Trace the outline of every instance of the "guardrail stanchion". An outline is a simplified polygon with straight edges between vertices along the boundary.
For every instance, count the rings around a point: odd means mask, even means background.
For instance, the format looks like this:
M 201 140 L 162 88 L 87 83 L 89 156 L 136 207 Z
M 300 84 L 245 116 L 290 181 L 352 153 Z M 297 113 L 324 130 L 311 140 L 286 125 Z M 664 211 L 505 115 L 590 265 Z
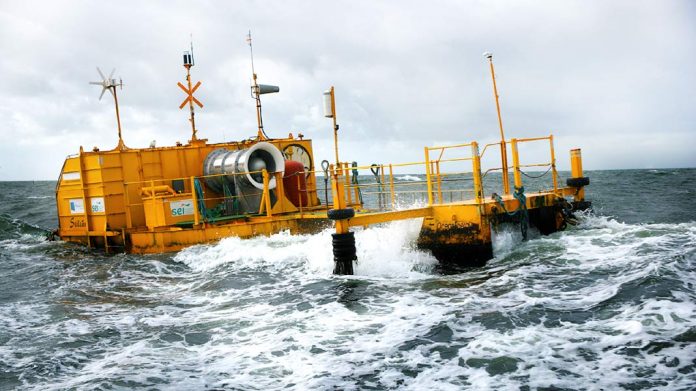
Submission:
M 553 135 L 549 136 L 550 149 L 551 161 L 551 165 L 553 180 L 553 185 L 554 193 L 558 193 L 558 186 L 556 164 L 555 153 L 554 148 Z
M 474 185 L 474 190 L 476 202 L 480 205 L 483 201 L 483 192 L 481 170 L 480 158 L 478 146 L 478 143 L 474 141 L 471 143 L 472 155 L 472 167 L 473 171 L 472 173 Z
M 350 170 L 349 165 L 346 161 L 346 163 L 341 163 L 342 168 L 341 169 L 343 172 L 345 184 L 345 190 L 346 188 L 345 194 L 347 205 L 351 205 L 353 204 L 352 200 L 350 179 Z
M 429 148 L 425 146 L 425 157 L 426 175 L 427 189 L 428 195 L 427 193 L 428 199 L 428 206 L 432 206 L 433 202 L 432 185 L 431 171 L 429 155 Z
M 271 202 L 269 186 L 269 175 L 267 170 L 263 169 L 262 171 L 263 181 L 263 200 L 266 211 L 267 217 L 272 217 Z
M 522 188 L 522 180 L 521 176 L 520 169 L 517 139 L 513 138 L 511 141 L 511 146 L 513 162 L 514 185 L 516 189 Z
M 393 169 L 392 164 L 389 164 L 390 187 L 391 205 L 393 210 L 395 207 L 395 197 L 394 184 L 394 180 Z

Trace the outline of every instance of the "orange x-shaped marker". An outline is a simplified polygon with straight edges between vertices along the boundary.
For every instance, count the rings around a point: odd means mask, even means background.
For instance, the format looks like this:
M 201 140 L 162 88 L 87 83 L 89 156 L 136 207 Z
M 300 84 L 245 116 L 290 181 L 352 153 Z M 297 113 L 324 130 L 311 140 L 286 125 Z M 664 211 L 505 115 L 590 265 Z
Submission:
M 193 87 L 189 92 L 189 89 L 185 87 L 182 83 L 178 82 L 177 85 L 189 96 L 181 103 L 180 108 L 181 110 L 188 102 L 192 101 L 196 104 L 201 108 L 203 107 L 203 104 L 194 97 L 193 94 L 198 88 L 201 84 L 200 80 Z

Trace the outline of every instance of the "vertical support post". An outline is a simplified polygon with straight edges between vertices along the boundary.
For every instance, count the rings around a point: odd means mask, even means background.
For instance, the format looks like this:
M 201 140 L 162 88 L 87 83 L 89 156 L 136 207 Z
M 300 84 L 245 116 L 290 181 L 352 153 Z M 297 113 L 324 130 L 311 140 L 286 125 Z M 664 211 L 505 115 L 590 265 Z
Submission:
M 386 208 L 386 196 L 385 192 L 386 182 L 386 175 L 383 164 L 380 165 L 381 178 L 380 195 L 381 201 L 383 208 Z
M 350 189 L 351 188 L 350 177 L 350 169 L 348 163 L 341 163 L 342 168 L 344 176 L 345 186 L 348 190 L 345 192 L 347 200 L 347 205 L 351 205 L 353 204 L 352 197 Z
M 297 181 L 297 185 L 299 197 L 299 209 L 301 215 L 303 211 L 302 194 L 301 182 L 300 175 L 296 175 Z
M 553 135 L 549 136 L 550 149 L 551 165 L 553 185 L 554 192 L 557 193 L 558 191 L 558 185 L 556 165 L 555 153 L 554 148 Z
M 571 178 L 582 178 L 583 176 L 581 149 L 573 149 L 570 151 L 571 165 Z M 574 196 L 574 201 L 584 201 L 584 188 L 580 187 Z
M 129 185 L 124 183 L 123 187 L 124 191 L 125 212 L 126 216 L 126 227 L 130 229 L 131 227 L 132 229 L 132 214 L 129 196 L 128 186 Z M 124 240 L 125 242 L 125 236 L 123 236 Z
M 262 108 L 260 98 L 260 88 L 257 81 L 257 75 L 252 69 L 253 76 L 253 87 L 252 87 L 254 94 L 253 94 L 256 101 L 256 108 L 258 129 L 257 136 L 259 140 L 266 140 L 263 124 L 261 109 Z M 253 69 L 253 59 L 252 61 L 252 67 Z
M 356 172 L 356 181 L 353 185 L 353 189 L 354 195 L 356 202 L 359 206 L 359 208 L 363 208 L 363 200 L 361 199 L 360 190 L 357 177 L 358 173 L 357 172 L 357 162 L 354 161 L 352 167 L 350 168 Z
M 394 184 L 394 180 L 393 169 L 392 164 L 389 164 L 390 187 L 391 205 L 393 210 L 395 207 L 395 197 Z
M 281 213 L 285 213 L 286 211 L 284 204 L 284 202 L 280 201 L 280 197 L 285 197 L 285 192 L 283 178 L 283 174 L 280 172 L 274 172 L 273 175 L 276 181 L 276 186 L 275 190 L 279 207 Z M 297 177 L 299 178 L 299 174 Z
M 89 234 L 90 227 L 89 220 L 89 216 L 88 211 L 92 209 L 87 207 L 86 196 L 85 192 L 86 188 L 86 184 L 85 171 L 83 157 L 84 152 L 82 146 L 80 146 L 79 160 L 80 174 L 80 186 L 81 190 L 84 213 L 85 221 L 85 231 L 87 246 L 89 248 L 91 248 L 91 240 Z M 120 136 L 120 127 L 119 129 L 119 138 Z
M 440 169 L 440 163 L 439 159 L 435 161 L 436 175 L 437 183 L 438 201 L 439 203 L 443 203 L 442 186 L 442 181 Z
M 481 204 L 483 201 L 483 191 L 481 170 L 480 157 L 478 143 L 474 141 L 471 143 L 472 153 L 472 165 L 473 171 L 472 173 L 474 185 L 474 189 L 475 197 L 477 204 Z
M 334 139 L 335 157 L 337 166 L 339 165 L 338 142 L 337 133 L 339 129 L 337 122 L 336 108 L 335 97 L 335 90 L 333 85 L 330 89 L 331 111 L 331 116 L 333 121 Z
M 432 182 L 431 167 L 429 156 L 429 151 L 428 147 L 425 147 L 425 158 L 426 174 L 426 178 L 428 197 L 428 206 L 433 206 L 433 195 Z
M 335 219 L 335 225 L 336 233 L 332 234 L 332 243 L 334 259 L 334 269 L 333 273 L 339 275 L 353 275 L 353 262 L 356 258 L 356 251 L 354 233 L 349 231 L 348 218 Z M 340 178 L 342 171 L 340 166 L 335 167 L 331 166 L 333 202 L 335 210 L 346 210 L 344 181 Z
M 104 226 L 103 230 L 104 234 L 103 236 L 105 253 L 108 254 L 109 254 L 109 249 L 107 231 L 108 230 L 107 225 L 108 225 L 105 218 Z
M 121 124 L 120 119 L 119 107 L 118 103 L 116 86 L 112 85 L 110 87 L 113 93 L 115 103 L 115 107 L 117 122 L 118 132 L 118 136 L 119 140 L 117 148 L 120 150 L 122 150 L 126 149 L 125 145 L 122 138 Z
M 332 167 L 330 168 L 332 176 L 331 181 L 333 199 L 333 203 L 334 209 L 345 209 L 347 205 L 345 198 L 345 192 L 344 183 L 341 179 L 341 167 Z M 336 220 L 336 233 L 344 233 L 348 232 L 349 228 L 347 221 L 343 220 Z
M 269 174 L 267 170 L 263 168 L 262 172 L 263 180 L 263 199 L 266 211 L 267 217 L 272 217 L 271 202 L 269 186 Z
M 195 186 L 195 177 L 191 175 L 190 180 L 190 185 L 192 196 L 193 207 L 194 215 L 194 226 L 198 226 L 200 222 L 199 219 L 199 209 L 196 189 Z
M 522 188 L 522 181 L 520 169 L 518 147 L 517 138 L 511 139 L 511 144 L 513 163 L 514 185 L 516 189 Z

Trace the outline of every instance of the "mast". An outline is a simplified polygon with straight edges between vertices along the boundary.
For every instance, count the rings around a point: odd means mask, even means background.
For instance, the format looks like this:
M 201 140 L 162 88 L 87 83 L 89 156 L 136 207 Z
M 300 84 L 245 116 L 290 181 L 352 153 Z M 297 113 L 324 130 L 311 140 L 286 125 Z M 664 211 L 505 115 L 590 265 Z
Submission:
M 123 84 L 121 78 L 117 84 L 113 76 L 115 72 L 115 67 L 112 71 L 109 77 L 107 79 L 102 72 L 98 66 L 96 68 L 103 81 L 89 82 L 89 84 L 94 85 L 98 85 L 102 87 L 101 93 L 99 97 L 100 101 L 107 90 L 111 93 L 114 98 L 116 118 L 117 120 L 118 141 L 117 150 L 123 150 L 128 149 L 123 141 L 122 136 L 119 108 L 117 96 L 116 87 L 120 87 L 122 88 Z
M 116 90 L 115 86 L 111 86 L 115 104 L 115 109 L 117 122 L 118 134 L 118 144 L 117 149 L 122 150 L 127 149 L 123 141 L 122 136 L 121 126 L 118 101 Z M 122 83 L 119 84 L 122 85 Z
M 264 140 L 268 139 L 263 126 L 262 109 L 260 95 L 270 93 L 275 93 L 279 92 L 279 87 L 277 86 L 258 84 L 257 77 L 254 66 L 251 31 L 249 29 L 246 40 L 250 48 L 250 53 L 252 73 L 252 80 L 251 93 L 252 97 L 256 102 L 256 111 L 258 128 L 257 139 L 260 140 Z
M 177 85 L 187 94 L 187 98 L 183 101 L 179 107 L 181 109 L 188 103 L 190 111 L 190 116 L 189 120 L 191 124 L 192 135 L 191 142 L 197 141 L 197 130 L 195 124 L 195 116 L 194 103 L 202 109 L 203 105 L 198 99 L 196 99 L 193 95 L 200 86 L 202 82 L 198 81 L 192 88 L 191 76 L 190 71 L 191 67 L 195 65 L 195 62 L 193 54 L 193 46 L 191 40 L 191 47 L 190 51 L 185 51 L 183 55 L 183 65 L 186 70 L 186 77 L 187 87 L 178 81 Z
M 500 144 L 501 149 L 502 171 L 503 190 L 505 194 L 510 194 L 509 183 L 508 166 L 507 157 L 506 142 L 502 120 L 496 81 L 494 67 L 492 59 L 493 55 L 487 52 L 483 55 L 489 60 L 491 75 L 492 77 L 494 94 L 501 139 Z

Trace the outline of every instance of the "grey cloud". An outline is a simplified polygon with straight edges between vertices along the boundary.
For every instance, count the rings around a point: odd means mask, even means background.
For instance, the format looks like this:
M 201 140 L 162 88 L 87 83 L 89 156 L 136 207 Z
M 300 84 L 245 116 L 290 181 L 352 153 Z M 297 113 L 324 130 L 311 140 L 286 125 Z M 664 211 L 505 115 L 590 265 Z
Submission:
M 108 96 L 97 102 L 98 89 L 86 83 L 97 78 L 95 65 L 108 72 L 113 66 L 126 85 L 119 93 L 126 144 L 143 148 L 154 138 L 161 146 L 190 137 L 185 111 L 177 109 L 183 95 L 175 83 L 184 79 L 180 53 L 188 48 L 189 33 L 193 33 L 197 63 L 192 78 L 204 82 L 197 95 L 206 106 L 196 116 L 201 133 L 212 141 L 245 138 L 255 134 L 254 105 L 249 96 L 249 50 L 243 39 L 248 29 L 253 29 L 256 69 L 264 83 L 281 85 L 281 94 L 264 97 L 264 122 L 271 135 L 281 136 L 300 131 L 315 140 L 318 161 L 331 155 L 330 123 L 319 113 L 322 90 L 336 85 L 343 157 L 368 164 L 376 160 L 419 160 L 424 144 L 496 140 L 498 132 L 488 67 L 480 53 L 493 50 L 507 135 L 519 137 L 555 133 L 560 167 L 567 167 L 567 148 L 583 147 L 587 169 L 695 166 L 696 158 L 690 149 L 696 144 L 695 115 L 692 108 L 696 89 L 695 7 L 688 1 L 650 2 L 554 1 L 504 2 L 500 1 L 368 2 L 343 1 L 155 2 L 22 1 L 0 4 L 0 70 L 5 78 L 0 89 L 0 119 L 4 143 L 0 149 L 0 179 L 55 179 L 66 155 L 77 152 L 79 146 L 109 148 L 115 145 L 116 133 L 112 102 Z M 44 157 L 45 163 L 37 165 L 28 160 L 30 155 Z

